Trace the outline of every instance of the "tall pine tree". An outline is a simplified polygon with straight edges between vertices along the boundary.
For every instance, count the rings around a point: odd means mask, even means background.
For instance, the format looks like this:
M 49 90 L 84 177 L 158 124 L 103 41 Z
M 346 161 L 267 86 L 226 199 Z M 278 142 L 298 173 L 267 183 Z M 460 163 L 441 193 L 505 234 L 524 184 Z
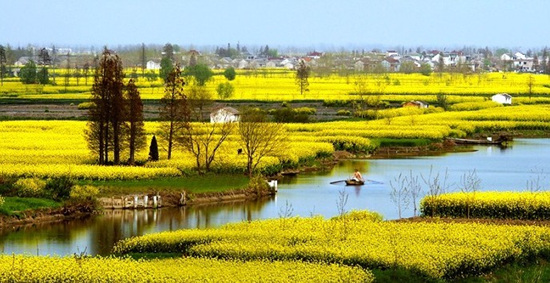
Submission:
M 109 155 L 112 150 L 114 164 L 119 164 L 121 147 L 123 140 L 124 109 L 123 88 L 124 88 L 123 81 L 124 74 L 120 57 L 109 50 L 105 49 L 99 61 L 98 67 L 96 68 L 92 90 L 92 99 L 93 105 L 89 110 L 89 117 L 88 128 L 85 133 L 88 141 L 88 146 L 92 151 L 98 155 L 98 163 L 103 165 L 109 163 Z
M 144 148 L 146 144 L 143 118 L 143 104 L 138 90 L 132 78 L 126 86 L 125 98 L 126 104 L 125 108 L 128 125 L 128 137 L 129 157 L 128 162 L 131 166 L 135 164 L 135 154 L 137 150 Z

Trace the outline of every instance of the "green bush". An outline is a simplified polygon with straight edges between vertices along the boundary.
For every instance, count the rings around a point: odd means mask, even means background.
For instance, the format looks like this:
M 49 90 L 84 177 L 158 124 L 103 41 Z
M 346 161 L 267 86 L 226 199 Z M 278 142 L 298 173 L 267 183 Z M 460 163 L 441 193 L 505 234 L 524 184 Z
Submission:
M 351 100 L 326 100 L 324 101 L 323 102 L 323 106 L 330 107 L 342 107 L 351 106 L 351 105 L 353 101 Z
M 351 114 L 351 111 L 347 110 L 345 110 L 341 109 L 343 110 L 338 110 L 336 115 L 339 116 L 351 116 L 352 112 Z
M 371 152 L 375 150 L 378 146 L 377 144 L 366 138 L 354 136 L 327 136 L 325 137 L 318 137 L 315 141 L 329 142 L 333 144 L 334 150 L 343 150 L 356 153 L 357 152 Z
M 288 107 L 284 107 L 284 108 L 277 109 L 273 114 L 274 119 L 276 122 L 285 123 L 292 123 L 290 122 L 298 123 L 302 123 L 309 122 L 309 114 L 301 112 L 298 112 L 293 109 Z
M 99 190 L 97 187 L 90 185 L 76 185 L 71 188 L 70 194 L 70 198 L 76 200 L 94 200 L 99 194 Z
M 269 188 L 269 184 L 266 181 L 264 177 L 261 175 L 255 175 L 250 179 L 248 187 L 251 189 L 256 190 L 254 191 L 259 192 L 270 189 Z
M 300 108 L 295 108 L 294 111 L 295 112 L 299 114 L 303 114 L 312 115 L 316 114 L 316 110 L 315 108 L 305 107 L 298 107 Z
M 13 185 L 16 192 L 17 196 L 22 197 L 42 197 L 46 194 L 44 189 L 46 185 L 46 181 L 42 180 L 38 178 L 24 178 L 16 181 Z
M 74 186 L 74 182 L 70 179 L 66 177 L 62 177 L 60 178 L 54 178 L 48 179 L 44 189 L 51 197 L 52 199 L 57 200 L 62 200 L 66 199 L 70 197 L 71 188 Z
M 95 107 L 95 103 L 93 102 L 83 102 L 79 104 L 78 104 L 77 108 L 80 110 L 91 109 L 89 108 Z

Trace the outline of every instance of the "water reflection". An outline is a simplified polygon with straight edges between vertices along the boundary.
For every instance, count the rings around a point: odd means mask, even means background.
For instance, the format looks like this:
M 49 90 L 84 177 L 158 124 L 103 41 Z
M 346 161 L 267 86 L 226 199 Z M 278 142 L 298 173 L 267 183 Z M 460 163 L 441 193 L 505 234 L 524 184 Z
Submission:
M 38 255 L 64 255 L 83 252 L 94 255 L 108 255 L 116 242 L 125 238 L 163 231 L 168 231 L 186 228 L 201 228 L 216 227 L 226 223 L 244 221 L 251 221 L 260 218 L 260 214 L 265 204 L 273 201 L 272 198 L 244 203 L 227 203 L 216 205 L 208 205 L 191 207 L 169 208 L 164 208 L 156 210 L 106 210 L 100 215 L 80 220 L 67 221 L 59 223 L 39 224 L 4 230 L 0 234 L 0 249 L 4 254 L 19 253 Z

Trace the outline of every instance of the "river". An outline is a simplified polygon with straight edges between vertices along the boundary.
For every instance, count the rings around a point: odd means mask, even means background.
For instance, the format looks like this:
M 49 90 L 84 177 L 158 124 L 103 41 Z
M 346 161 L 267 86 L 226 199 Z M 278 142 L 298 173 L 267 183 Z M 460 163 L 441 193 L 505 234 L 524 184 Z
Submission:
M 290 216 L 302 216 L 321 215 L 327 218 L 335 216 L 344 211 L 368 209 L 382 214 L 385 219 L 398 219 L 397 205 L 390 196 L 395 179 L 400 174 L 418 176 L 420 183 L 424 184 L 421 178 L 428 179 L 431 173 L 432 178 L 438 173 L 442 180 L 446 174 L 448 191 L 457 191 L 463 175 L 474 172 L 481 181 L 481 190 L 526 190 L 529 183 L 540 189 L 546 190 L 550 188 L 550 139 L 518 139 L 510 146 L 503 149 L 493 146 L 474 146 L 470 152 L 450 153 L 434 156 L 424 156 L 401 158 L 358 160 L 348 160 L 342 161 L 330 171 L 311 173 L 285 178 L 279 182 L 277 195 L 271 199 L 240 203 L 231 203 L 193 207 L 167 208 L 155 210 L 139 210 L 107 211 L 102 215 L 91 217 L 87 219 L 50 224 L 41 224 L 4 230 L 0 232 L 0 250 L 6 254 L 55 255 L 67 255 L 85 253 L 91 255 L 107 255 L 116 241 L 129 237 L 163 231 L 187 228 L 199 228 L 216 227 L 227 223 Z M 348 178 L 355 168 L 359 169 L 365 178 L 373 181 L 361 187 L 345 186 L 343 182 L 331 185 L 330 182 Z M 402 213 L 402 217 L 413 216 L 413 206 L 409 205 Z

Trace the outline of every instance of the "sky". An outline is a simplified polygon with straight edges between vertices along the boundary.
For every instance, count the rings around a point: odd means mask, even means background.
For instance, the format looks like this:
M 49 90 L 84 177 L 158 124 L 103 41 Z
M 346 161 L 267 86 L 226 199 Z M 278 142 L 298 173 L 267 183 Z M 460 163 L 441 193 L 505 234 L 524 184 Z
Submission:
M 481 47 L 498 47 L 522 49 L 540 49 L 550 44 L 550 1 L 546 0 L 313 0 L 153 0 L 0 0 L 0 44 L 9 44 L 13 46 L 41 45 L 48 46 L 106 46 L 173 43 L 183 46 L 225 46 L 230 42 L 234 47 L 238 41 L 241 46 L 297 47 L 315 49 L 319 51 L 336 50 L 340 48 L 391 47 L 432 47 L 449 48 L 466 46 Z

